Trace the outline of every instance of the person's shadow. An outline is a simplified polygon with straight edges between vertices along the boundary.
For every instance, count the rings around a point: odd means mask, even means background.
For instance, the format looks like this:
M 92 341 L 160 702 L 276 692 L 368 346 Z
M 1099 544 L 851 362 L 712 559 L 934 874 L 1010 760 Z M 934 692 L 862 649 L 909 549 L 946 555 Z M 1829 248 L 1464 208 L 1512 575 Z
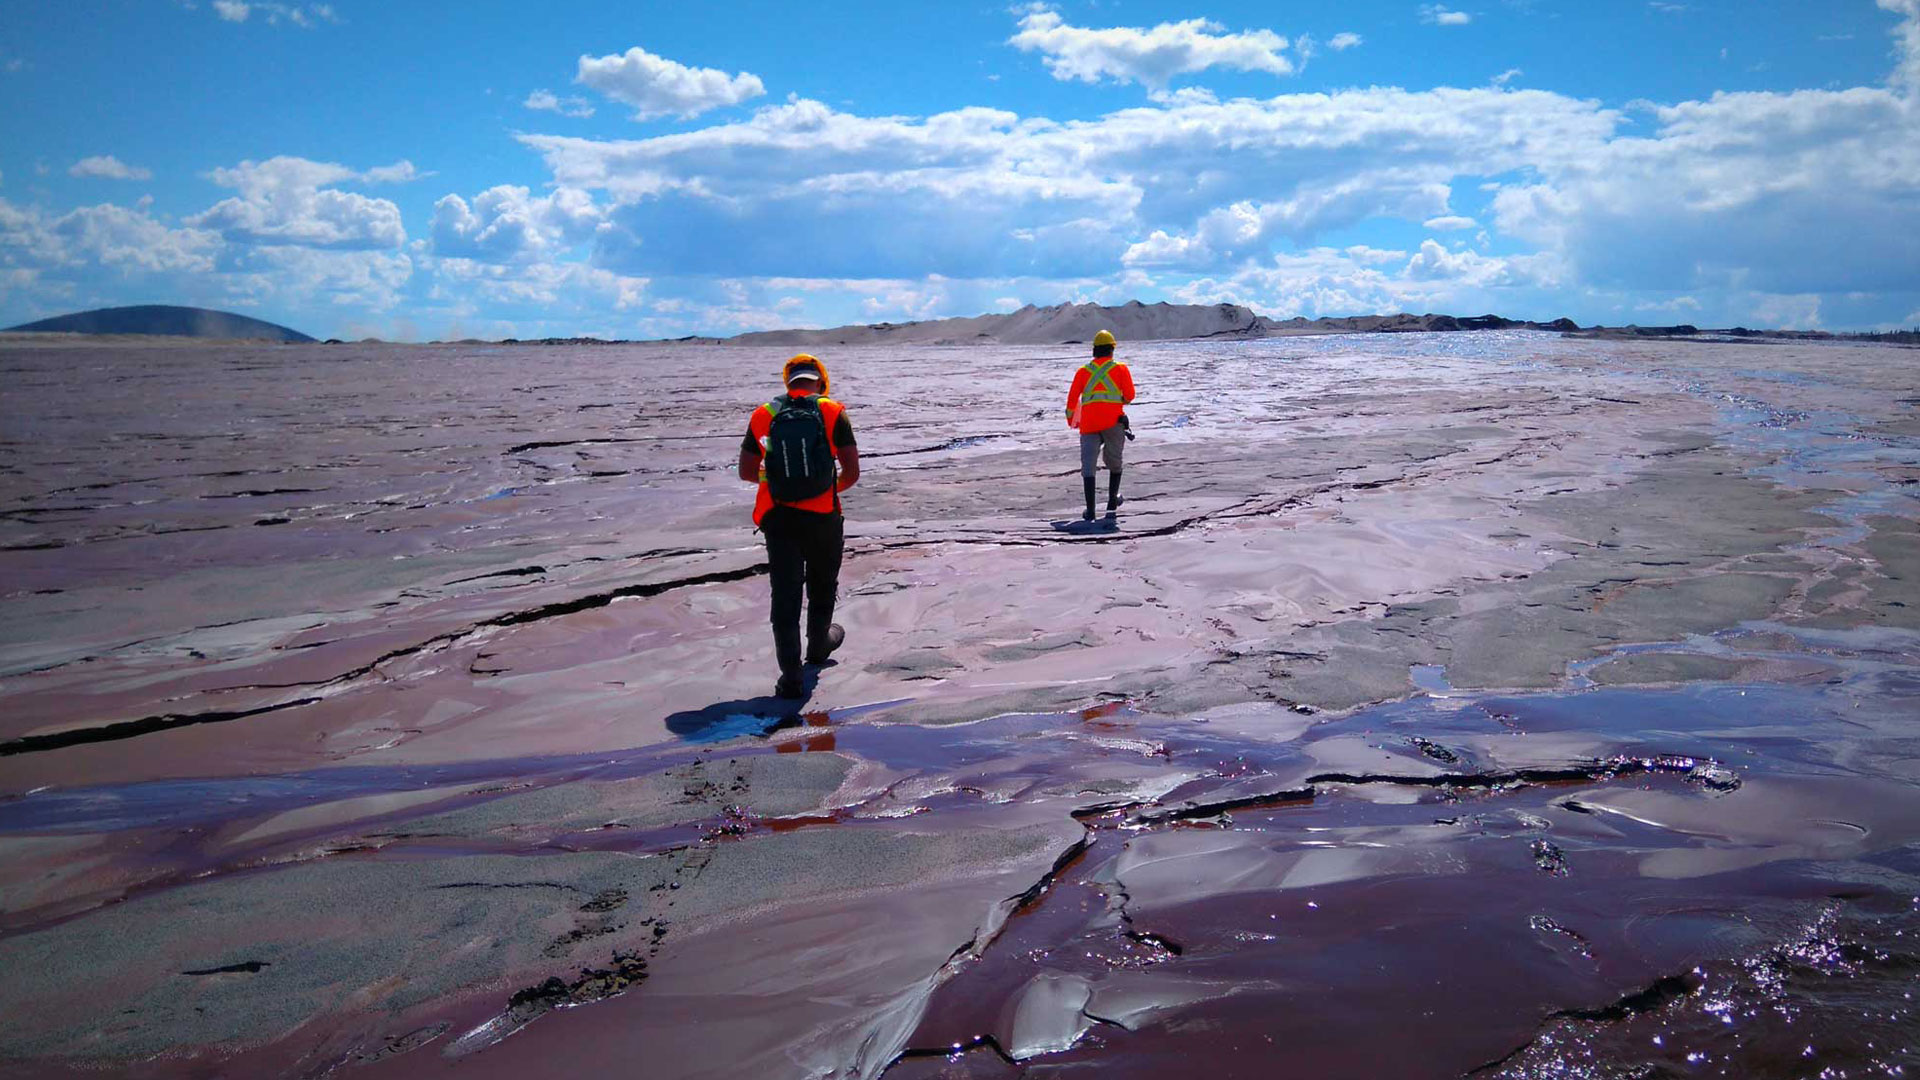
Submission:
M 1055 520 L 1050 523 L 1054 530 L 1072 535 L 1091 535 L 1116 533 L 1119 528 L 1117 516 L 1110 514 L 1106 516 L 1088 520 L 1078 518 Z
M 810 665 L 803 673 L 804 697 L 784 698 L 768 695 L 717 702 L 698 709 L 680 711 L 667 716 L 664 723 L 670 732 L 691 743 L 716 742 L 742 736 L 764 736 L 802 724 L 807 704 L 818 682 L 819 671 Z

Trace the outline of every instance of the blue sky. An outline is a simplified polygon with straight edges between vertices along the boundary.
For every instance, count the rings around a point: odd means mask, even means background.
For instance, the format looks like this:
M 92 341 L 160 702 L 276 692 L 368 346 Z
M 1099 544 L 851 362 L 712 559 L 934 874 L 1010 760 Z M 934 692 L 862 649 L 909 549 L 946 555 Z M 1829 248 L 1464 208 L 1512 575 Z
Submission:
M 1920 0 L 1486 0 L 1482 2 L 941 4 L 415 4 L 228 0 L 0 1 L 0 325 L 111 303 L 187 303 L 241 311 L 327 337 L 666 336 L 962 315 L 1071 300 L 1237 302 L 1278 318 L 1410 310 L 1625 322 L 1869 329 L 1920 324 Z

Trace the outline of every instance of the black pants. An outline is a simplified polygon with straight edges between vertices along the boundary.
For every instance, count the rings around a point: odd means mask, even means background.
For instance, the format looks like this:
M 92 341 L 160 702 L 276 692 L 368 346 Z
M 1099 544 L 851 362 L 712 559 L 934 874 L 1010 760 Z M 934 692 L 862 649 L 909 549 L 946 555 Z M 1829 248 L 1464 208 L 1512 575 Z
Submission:
M 817 513 L 777 505 L 764 514 L 761 524 L 768 553 L 772 599 L 771 618 L 778 660 L 782 671 L 797 671 L 800 666 L 800 619 L 803 589 L 808 608 L 807 637 L 809 644 L 824 642 L 833 617 L 844 544 L 844 517 L 839 513 Z

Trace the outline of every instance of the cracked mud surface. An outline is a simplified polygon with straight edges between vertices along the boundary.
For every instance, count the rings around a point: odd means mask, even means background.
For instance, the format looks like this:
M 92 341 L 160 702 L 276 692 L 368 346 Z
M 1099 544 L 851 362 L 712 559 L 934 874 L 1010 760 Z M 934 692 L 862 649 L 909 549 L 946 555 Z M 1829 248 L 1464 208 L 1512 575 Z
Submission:
M 852 350 L 829 360 L 871 466 L 850 495 L 843 648 L 798 709 L 771 702 L 762 561 L 731 466 L 743 417 L 781 356 L 746 349 L 8 349 L 0 489 L 0 971 L 0 1062 L 11 1075 L 539 1075 L 559 1069 L 673 1076 L 930 1076 L 1275 1074 L 1534 1077 L 1910 1070 L 1920 927 L 1920 499 L 1912 350 L 1573 342 L 1535 333 L 1141 345 L 1129 355 L 1143 389 L 1119 522 L 1082 529 L 1070 434 L 1052 425 L 1067 350 Z M 968 410 L 928 408 L 966 390 Z

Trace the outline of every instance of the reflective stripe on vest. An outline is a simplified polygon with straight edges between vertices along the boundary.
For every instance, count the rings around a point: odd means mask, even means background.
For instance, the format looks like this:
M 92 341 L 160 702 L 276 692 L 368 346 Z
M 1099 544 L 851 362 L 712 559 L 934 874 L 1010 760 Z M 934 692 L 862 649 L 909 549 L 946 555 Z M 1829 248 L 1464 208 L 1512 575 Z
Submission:
M 1125 400 L 1117 385 L 1113 380 L 1111 372 L 1117 361 L 1109 360 L 1104 363 L 1090 362 L 1082 368 L 1089 373 L 1089 379 L 1079 398 L 1082 404 L 1097 403 L 1125 404 Z

